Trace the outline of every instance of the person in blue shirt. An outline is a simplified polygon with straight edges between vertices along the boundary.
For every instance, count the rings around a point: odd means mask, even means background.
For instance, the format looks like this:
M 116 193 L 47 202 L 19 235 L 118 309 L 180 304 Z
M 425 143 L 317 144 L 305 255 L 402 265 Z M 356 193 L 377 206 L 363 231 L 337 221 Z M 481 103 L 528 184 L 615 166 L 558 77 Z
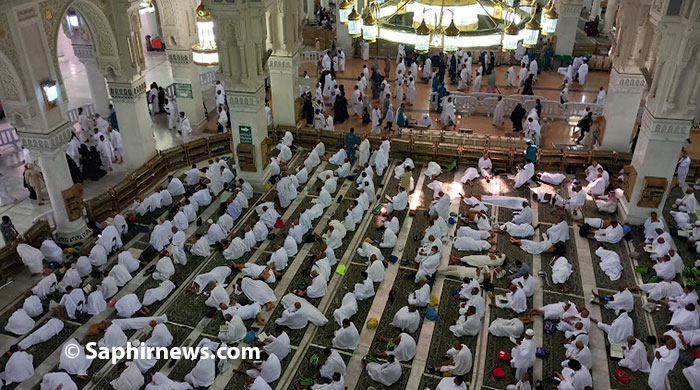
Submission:
M 347 133 L 345 138 L 345 142 L 347 146 L 347 154 L 350 159 L 350 162 L 354 164 L 355 158 L 356 145 L 360 141 L 354 131 L 354 127 L 349 129 L 351 130 Z
M 115 131 L 119 131 L 119 128 L 116 113 L 114 109 L 113 104 L 109 104 L 109 108 L 110 112 L 108 118 L 108 120 L 111 126 Z
M 398 111 L 397 118 L 397 125 L 398 129 L 406 127 L 406 121 L 404 113 L 405 106 L 404 108 L 404 103 L 401 103 L 401 105 Z
M 526 147 L 524 155 L 526 160 L 529 160 L 534 163 L 536 160 L 537 155 L 537 151 L 538 149 L 536 145 L 532 144 L 532 141 L 528 139 L 529 140 L 526 140 L 527 147 Z

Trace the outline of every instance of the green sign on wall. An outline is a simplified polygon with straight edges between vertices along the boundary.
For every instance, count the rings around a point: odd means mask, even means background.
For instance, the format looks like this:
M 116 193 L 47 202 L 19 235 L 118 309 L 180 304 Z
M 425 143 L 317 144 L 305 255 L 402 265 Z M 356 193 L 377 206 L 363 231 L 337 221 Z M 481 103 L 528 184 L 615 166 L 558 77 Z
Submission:
M 174 87 L 175 93 L 176 98 L 180 98 L 193 99 L 192 85 L 191 84 L 181 83 L 174 83 Z
M 252 144 L 252 128 L 249 126 L 239 126 L 239 133 L 240 143 L 243 144 Z

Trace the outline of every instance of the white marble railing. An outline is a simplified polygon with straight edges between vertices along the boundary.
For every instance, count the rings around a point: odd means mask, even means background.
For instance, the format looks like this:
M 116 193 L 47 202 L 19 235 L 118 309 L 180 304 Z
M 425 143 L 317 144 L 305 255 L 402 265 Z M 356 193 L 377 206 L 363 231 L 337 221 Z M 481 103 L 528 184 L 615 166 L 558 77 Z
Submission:
M 603 106 L 596 104 L 570 102 L 562 104 L 560 102 L 548 100 L 541 96 L 527 95 L 511 95 L 503 98 L 505 105 L 505 112 L 510 113 L 519 102 L 527 110 L 532 109 L 536 103 L 536 99 L 539 99 L 542 104 L 542 117 L 550 119 L 557 119 L 568 120 L 581 117 L 585 111 L 586 107 L 590 107 L 595 117 L 601 115 L 603 110 Z M 491 116 L 497 103 L 499 94 L 478 92 L 467 95 L 461 92 L 452 92 L 451 90 L 450 95 L 454 99 L 456 112 L 461 115 L 469 115 L 478 114 Z M 437 93 L 432 92 L 430 96 L 430 101 L 431 109 L 437 110 Z
M 300 53 L 300 63 L 317 63 L 322 59 L 323 53 L 322 51 L 305 51 Z
M 66 113 L 66 114 L 68 118 L 71 123 L 77 123 L 79 118 L 79 108 L 75 108 L 77 109 L 69 110 Z M 93 104 L 88 104 L 81 107 L 87 115 L 91 117 L 95 115 L 95 110 Z
M 204 73 L 200 74 L 200 83 L 202 87 L 213 85 L 217 79 L 217 70 L 211 70 L 211 71 Z
M 0 147 L 7 145 L 13 145 L 16 149 L 20 149 L 21 147 L 20 145 L 21 143 L 15 130 L 13 127 L 0 130 Z

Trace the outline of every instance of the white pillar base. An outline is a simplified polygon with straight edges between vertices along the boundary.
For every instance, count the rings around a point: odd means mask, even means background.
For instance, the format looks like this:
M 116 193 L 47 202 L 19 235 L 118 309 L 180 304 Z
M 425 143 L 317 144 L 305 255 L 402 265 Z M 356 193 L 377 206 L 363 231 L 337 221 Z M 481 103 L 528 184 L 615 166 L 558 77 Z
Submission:
M 67 161 L 66 151 L 71 135 L 72 125 L 65 123 L 47 134 L 25 133 L 28 129 L 18 128 L 23 146 L 29 149 L 32 156 L 36 158 L 43 175 L 47 191 L 53 212 L 53 216 L 56 226 L 55 238 L 57 243 L 65 245 L 72 245 L 86 240 L 92 236 L 92 231 L 88 227 L 85 220 L 82 216 L 74 221 L 70 221 L 62 192 L 72 187 L 73 185 Z
M 268 65 L 270 73 L 270 79 L 272 99 L 273 117 L 275 125 L 288 126 L 296 126 L 296 121 L 295 102 L 297 95 L 297 85 L 299 56 L 296 54 L 290 57 L 288 56 L 271 56 L 268 61 Z
M 646 107 L 642 119 L 642 124 L 636 148 L 632 161 L 632 165 L 638 173 L 629 202 L 623 199 L 621 210 L 626 222 L 633 224 L 642 224 L 653 210 L 661 214 L 671 186 L 671 180 L 674 175 L 680 151 L 689 135 L 692 121 L 683 119 L 663 119 L 654 117 Z M 657 207 L 649 207 L 639 206 L 645 180 L 648 177 L 667 178 L 666 191 Z
M 269 172 L 266 157 L 262 156 L 262 142 L 268 137 L 266 116 L 264 103 L 265 99 L 265 88 L 261 85 L 256 92 L 242 91 L 226 90 L 226 94 L 228 102 L 231 121 L 234 157 L 238 168 L 239 175 L 250 182 L 257 191 L 264 188 L 265 178 Z M 238 151 L 238 146 L 241 145 L 241 127 L 250 127 L 251 131 L 250 139 L 242 140 L 254 146 L 255 157 L 254 162 L 255 165 L 254 170 L 244 170 L 240 162 Z M 268 146 L 274 149 L 274 144 Z
M 174 82 L 177 83 L 190 84 L 192 88 L 192 98 L 182 97 L 176 96 L 176 106 L 178 111 L 185 112 L 190 121 L 193 130 L 202 130 L 206 124 L 207 119 L 203 103 L 202 90 L 200 80 L 200 76 L 199 67 L 192 62 L 192 54 L 191 50 L 173 50 L 167 49 L 168 58 L 171 65 Z
M 600 148 L 603 150 L 614 150 L 620 152 L 625 152 L 629 151 L 629 144 L 634 128 L 637 116 L 646 84 L 645 77 L 641 73 L 621 73 L 613 66 L 610 75 L 610 82 L 608 87 L 606 99 L 603 111 L 603 115 L 606 120 L 606 127 L 604 136 Z
M 109 87 L 118 121 L 123 144 L 123 155 L 127 170 L 131 171 L 140 167 L 147 161 L 156 154 L 156 150 L 151 118 L 146 101 L 146 81 L 141 77 L 135 81 L 126 83 L 110 82 Z

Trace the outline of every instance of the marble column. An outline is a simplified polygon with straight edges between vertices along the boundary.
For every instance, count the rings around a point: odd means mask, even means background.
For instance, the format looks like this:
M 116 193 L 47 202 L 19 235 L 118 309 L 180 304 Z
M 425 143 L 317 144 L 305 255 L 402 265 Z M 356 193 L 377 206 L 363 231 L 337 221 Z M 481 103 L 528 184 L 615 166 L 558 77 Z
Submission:
M 680 152 L 690 132 L 691 120 L 681 119 L 670 119 L 654 117 L 649 108 L 645 107 L 642 119 L 641 129 L 632 161 L 632 165 L 638 173 L 633 189 L 631 197 L 628 202 L 623 196 L 620 210 L 626 222 L 633 224 L 642 224 L 653 210 L 660 214 L 666 201 Z M 663 178 L 667 179 L 666 190 L 658 207 L 645 207 L 637 204 L 642 196 L 644 183 L 646 177 Z
M 267 121 L 264 104 L 265 96 L 265 89 L 262 84 L 258 90 L 253 92 L 226 90 L 226 96 L 228 101 L 230 114 L 233 139 L 234 156 L 237 165 L 242 168 L 238 170 L 239 176 L 250 182 L 253 187 L 257 189 L 262 189 L 266 182 L 266 174 L 267 162 L 265 156 L 263 156 L 263 148 L 262 143 L 268 137 L 267 126 Z M 242 144 L 240 134 L 250 127 L 251 139 L 242 141 L 254 146 L 255 162 L 255 170 L 244 170 L 239 163 L 238 147 Z
M 92 45 L 73 43 L 73 47 L 74 53 L 84 66 L 86 73 L 88 83 L 93 99 L 93 103 L 96 113 L 100 113 L 102 117 L 107 117 L 109 110 L 110 99 L 107 88 L 106 81 L 98 66 L 95 56 L 94 50 Z
M 572 55 L 577 31 L 578 29 L 578 22 L 581 12 L 583 4 L 583 0 L 559 0 L 555 6 L 559 16 L 557 23 L 555 34 L 557 38 L 555 54 L 566 55 Z
M 295 101 L 297 97 L 297 86 L 299 55 L 297 54 L 292 57 L 284 56 L 271 56 L 268 62 L 268 66 L 270 74 L 270 80 L 272 92 L 272 103 L 274 124 L 282 126 L 295 126 L 296 122 Z
M 92 232 L 82 217 L 74 221 L 70 221 L 62 193 L 73 186 L 69 168 L 67 162 L 66 150 L 71 136 L 72 125 L 66 121 L 65 123 L 49 133 L 45 134 L 35 133 L 21 124 L 16 124 L 20 138 L 25 148 L 29 149 L 31 156 L 36 159 L 41 169 L 51 205 L 56 226 L 55 239 L 58 244 L 67 245 L 72 245 L 86 240 L 92 236 Z
M 202 88 L 201 88 L 199 67 L 192 62 L 192 50 L 187 50 L 167 49 L 167 55 L 171 66 L 174 83 L 191 84 L 192 98 L 184 96 L 176 96 L 176 106 L 179 112 L 185 112 L 190 121 L 193 130 L 198 130 L 204 128 L 207 120 L 203 103 Z
M 616 12 L 617 14 L 617 8 L 619 4 L 619 0 L 608 0 L 606 10 L 604 21 L 603 32 L 606 33 L 612 30 L 615 22 Z
M 137 169 L 156 154 L 155 141 L 153 133 L 152 122 L 146 101 L 146 83 L 144 75 L 132 81 L 121 82 L 117 81 L 109 83 L 109 89 L 119 124 L 123 145 L 123 153 L 127 171 L 131 171 Z
M 306 18 L 308 22 L 312 23 L 316 22 L 316 15 L 314 5 L 314 0 L 303 0 L 304 2 L 304 7 Z
M 301 44 L 299 26 L 301 0 L 288 0 L 280 7 L 273 7 L 270 13 L 269 22 L 270 42 L 273 52 L 267 63 L 269 69 L 274 120 L 275 125 L 296 126 L 295 101 L 297 97 L 297 82 L 299 70 L 299 48 Z
M 637 72 L 622 73 L 613 67 L 610 74 L 610 80 L 607 92 L 606 101 L 603 110 L 603 115 L 606 120 L 606 124 L 605 133 L 601 143 L 601 149 L 605 150 L 628 151 L 631 137 L 634 129 L 635 123 L 646 85 L 645 79 L 637 67 Z
M 589 15 L 589 20 L 594 20 L 596 16 L 600 16 L 601 11 L 601 7 L 600 6 L 601 0 L 593 0 Z
M 346 54 L 347 59 L 348 53 L 352 53 L 352 39 L 348 33 L 348 26 L 339 22 L 339 9 L 340 8 L 336 7 L 336 23 L 335 27 L 336 33 L 336 45 L 341 48 Z

